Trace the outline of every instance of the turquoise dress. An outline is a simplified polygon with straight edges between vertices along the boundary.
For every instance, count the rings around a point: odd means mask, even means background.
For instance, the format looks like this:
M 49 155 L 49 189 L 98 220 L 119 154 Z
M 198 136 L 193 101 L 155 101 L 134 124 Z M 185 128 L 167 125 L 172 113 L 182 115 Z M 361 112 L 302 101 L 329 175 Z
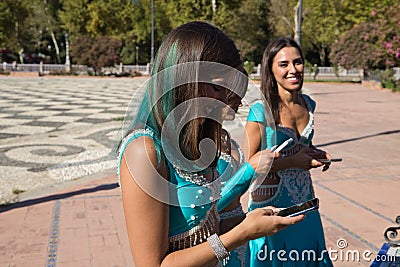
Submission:
M 217 167 L 213 169 L 215 181 L 211 182 L 208 181 L 201 175 L 184 171 L 167 161 L 170 181 L 174 185 L 170 187 L 170 200 L 179 205 L 169 205 L 169 252 L 180 250 L 205 242 L 209 236 L 219 231 L 220 216 L 218 212 L 225 208 L 236 196 L 246 191 L 255 173 L 254 169 L 247 163 L 242 165 L 226 154 L 222 154 L 219 160 Z M 120 165 L 123 153 L 130 142 L 141 136 L 148 136 L 154 141 L 159 160 L 162 152 L 159 139 L 151 128 L 135 130 L 122 141 L 119 152 L 118 169 L 118 177 L 120 177 Z M 247 244 L 231 252 L 231 256 L 223 262 L 224 266 L 248 266 L 249 254 L 248 256 Z M 221 182 L 225 184 L 221 190 Z
M 208 237 L 217 232 L 219 223 L 219 217 L 216 206 L 217 201 L 220 197 L 220 182 L 208 182 L 204 176 L 195 173 L 191 173 L 181 170 L 167 161 L 169 172 L 169 180 L 171 183 L 169 191 L 170 202 L 171 201 L 179 205 L 169 204 L 169 252 L 171 252 L 191 247 L 206 241 Z M 135 130 L 123 139 L 119 152 L 118 177 L 120 173 L 120 165 L 123 153 L 130 142 L 141 136 L 147 136 L 153 139 L 157 150 L 158 158 L 160 161 L 162 152 L 159 139 L 151 128 Z M 216 169 L 214 168 L 215 175 L 212 175 L 217 179 L 218 177 Z
M 235 196 L 241 195 L 247 190 L 250 185 L 251 179 L 255 173 L 250 166 L 247 165 L 248 171 L 240 175 L 242 182 L 237 181 L 233 184 L 234 177 L 239 177 L 234 175 L 244 163 L 244 156 L 242 150 L 235 140 L 229 138 L 231 144 L 238 153 L 239 157 L 239 162 L 229 154 L 222 152 L 218 161 L 217 170 L 221 176 L 222 198 L 218 201 L 217 206 L 221 221 L 222 219 L 231 219 L 238 216 L 243 217 L 245 214 L 240 204 L 234 209 L 223 212 L 221 210 L 226 207 Z M 249 266 L 250 252 L 247 242 L 241 246 L 230 252 L 230 257 L 223 262 L 223 267 L 244 267 Z M 229 192 L 230 197 L 227 196 Z
M 319 212 L 314 211 L 307 214 L 303 221 L 295 225 L 286 228 L 273 235 L 260 238 L 249 242 L 251 253 L 250 266 L 254 267 L 259 266 L 271 266 L 275 267 L 286 266 L 333 266 L 326 249 L 324 234 Z M 290 168 L 273 173 L 270 173 L 267 179 L 279 179 L 279 182 L 268 184 L 264 184 L 260 186 L 250 194 L 248 210 L 250 211 L 260 207 L 273 206 L 280 208 L 288 207 L 313 198 L 315 197 L 310 172 L 302 169 Z M 262 142 L 264 147 L 260 147 L 260 149 L 271 148 L 275 143 L 279 145 L 289 138 L 293 138 L 293 142 L 281 151 L 281 156 L 289 156 L 295 154 L 304 146 L 310 146 L 314 133 L 314 112 L 316 104 L 309 96 L 303 94 L 302 96 L 305 101 L 309 114 L 309 122 L 299 137 L 290 129 L 278 124 L 275 131 L 266 124 L 266 118 L 263 104 L 260 100 L 256 102 L 251 106 L 247 121 L 259 122 L 265 125 L 265 130 L 266 142 Z M 284 251 L 279 255 L 280 250 Z

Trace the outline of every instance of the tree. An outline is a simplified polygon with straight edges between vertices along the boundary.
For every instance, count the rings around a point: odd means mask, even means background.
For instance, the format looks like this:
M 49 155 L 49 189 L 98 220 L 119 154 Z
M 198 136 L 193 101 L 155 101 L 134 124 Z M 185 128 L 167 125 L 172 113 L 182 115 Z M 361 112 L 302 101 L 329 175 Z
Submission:
M 118 40 L 103 36 L 92 38 L 88 36 L 77 36 L 71 44 L 71 51 L 72 61 L 78 64 L 86 65 L 93 68 L 95 75 L 97 75 L 99 71 L 102 67 L 110 67 L 114 66 L 120 62 L 119 56 L 121 48 L 121 42 Z
M 58 42 L 63 36 L 60 26 L 59 19 L 57 14 L 61 4 L 58 0 L 49 1 L 47 0 L 34 0 L 30 2 L 30 14 L 27 20 L 30 30 L 30 41 L 23 44 L 28 51 L 44 55 L 47 61 L 51 62 L 52 55 L 54 55 L 57 63 L 61 63 L 60 55 L 60 51 Z
M 260 0 L 245 0 L 241 1 L 217 1 L 218 5 L 212 21 L 215 25 L 222 29 L 226 34 L 232 38 L 240 51 L 244 61 L 248 60 L 256 62 L 261 62 L 262 55 L 266 44 L 268 41 L 268 36 L 269 30 L 267 20 L 267 9 L 264 1 Z
M 67 0 L 69 1 L 64 1 L 62 10 L 60 8 L 59 15 L 61 21 L 63 29 L 70 35 L 72 39 L 76 36 L 84 35 L 88 35 L 88 30 L 87 32 L 86 26 L 89 20 L 89 15 L 88 6 L 89 0 Z
M 212 6 L 209 0 L 190 0 L 170 1 L 166 0 L 164 3 L 165 15 L 171 19 L 170 26 L 174 28 L 180 25 L 194 20 L 211 21 L 213 14 Z
M 371 68 L 378 68 L 383 66 L 383 61 L 384 61 L 382 52 L 377 44 L 379 39 L 379 30 L 376 24 L 368 23 L 364 22 L 349 31 L 334 45 L 330 55 L 332 61 L 337 65 L 347 69 L 354 68 L 363 68 L 365 71 Z
M 303 7 L 304 11 L 303 15 L 302 46 L 306 58 L 312 65 L 316 64 L 320 66 L 324 66 L 329 65 L 329 59 L 328 57 L 331 45 L 338 39 L 341 33 L 341 24 L 340 7 L 341 3 L 337 0 L 333 0 L 329 1 L 303 1 L 304 5 Z
M 302 30 L 302 47 L 307 61 L 314 64 L 329 66 L 330 62 L 329 54 L 331 50 L 331 46 L 339 40 L 349 30 L 363 22 L 367 22 L 370 18 L 371 11 L 375 9 L 380 5 L 385 6 L 395 5 L 396 0 L 332 0 L 328 1 L 314 0 L 303 1 Z M 293 10 L 298 2 L 298 0 L 270 0 L 268 21 L 275 36 L 285 36 L 287 35 L 294 36 L 295 30 L 294 17 L 295 13 Z
M 126 33 L 130 32 L 133 28 L 133 19 L 132 15 L 133 11 L 133 6 L 130 0 L 97 0 L 89 3 L 87 7 L 88 15 L 88 20 L 86 25 L 86 29 L 89 34 L 94 37 L 97 36 L 108 36 L 119 40 L 123 40 Z
M 27 19 L 29 16 L 29 1 L 3 0 L 0 3 L 0 47 L 3 48 L 9 49 L 17 54 L 23 47 L 24 41 L 30 38 L 29 32 L 27 29 Z
M 400 66 L 400 20 L 398 16 L 398 13 L 400 9 L 400 2 L 397 1 L 386 6 L 382 6 L 372 12 L 372 15 L 381 32 L 379 43 L 381 45 L 380 47 L 385 55 L 385 62 L 386 68 Z
M 283 36 L 289 36 L 287 35 L 293 36 L 295 28 L 294 23 L 294 9 L 297 3 L 297 0 L 270 0 L 268 11 L 268 21 L 270 26 L 274 33 L 274 37 Z
M 144 62 L 150 62 L 151 40 L 151 0 L 137 0 L 134 4 L 134 9 L 133 13 L 134 23 L 133 21 L 134 27 L 132 33 L 132 39 L 130 42 L 139 46 L 140 52 L 140 60 Z M 171 22 L 176 18 L 167 15 L 166 6 L 169 2 L 168 0 L 157 0 L 154 9 L 154 41 L 155 53 L 165 35 L 172 30 Z M 136 48 L 133 46 L 126 49 L 133 51 Z M 179 17 L 179 14 L 175 15 Z
M 332 61 L 336 64 L 348 68 L 362 68 L 365 70 L 377 68 L 381 69 L 395 66 L 399 66 L 400 60 L 400 22 L 397 15 L 400 6 L 400 2 L 385 6 L 383 4 L 371 12 L 370 18 L 369 22 L 364 22 L 354 27 L 349 31 L 334 45 L 330 56 Z

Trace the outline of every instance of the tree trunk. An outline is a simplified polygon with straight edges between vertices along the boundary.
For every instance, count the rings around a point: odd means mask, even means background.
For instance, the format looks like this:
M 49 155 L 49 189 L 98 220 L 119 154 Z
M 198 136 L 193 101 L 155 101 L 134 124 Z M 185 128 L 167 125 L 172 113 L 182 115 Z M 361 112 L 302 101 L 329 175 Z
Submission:
M 58 44 L 54 34 L 52 30 L 51 33 L 51 35 L 54 46 L 56 51 L 57 59 L 57 63 L 60 63 L 61 62 L 60 58 L 60 54 Z
M 294 38 L 297 43 L 299 39 L 299 35 L 297 30 L 298 28 L 298 19 L 299 1 L 296 6 L 294 8 Z

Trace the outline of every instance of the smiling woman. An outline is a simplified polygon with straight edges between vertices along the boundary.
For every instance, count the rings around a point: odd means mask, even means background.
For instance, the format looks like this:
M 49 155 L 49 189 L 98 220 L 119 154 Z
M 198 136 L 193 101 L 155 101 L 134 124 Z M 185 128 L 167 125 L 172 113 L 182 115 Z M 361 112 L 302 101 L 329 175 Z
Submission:
M 332 157 L 327 153 L 317 149 L 311 144 L 314 133 L 314 112 L 316 104 L 309 96 L 301 93 L 304 74 L 304 59 L 301 49 L 292 38 L 278 38 L 270 43 L 263 54 L 261 88 L 267 102 L 258 101 L 251 106 L 247 122 L 246 131 L 248 143 L 242 145 L 246 157 L 250 157 L 259 150 L 283 144 L 288 140 L 293 139 L 280 153 L 281 157 L 275 159 L 268 177 L 258 185 L 252 188 L 249 201 L 249 211 L 268 205 L 282 208 L 291 206 L 315 198 L 309 169 L 324 166 L 323 171 L 327 170 L 330 163 L 322 163 L 316 159 L 328 159 Z M 272 236 L 264 237 L 250 241 L 251 255 L 251 266 L 282 266 L 283 262 L 276 258 L 267 261 L 259 257 L 265 246 L 270 251 L 284 251 L 287 255 L 292 250 L 297 250 L 300 254 L 304 251 L 312 251 L 319 256 L 325 248 L 325 243 L 323 229 L 318 211 L 312 211 L 302 223 L 284 230 Z M 332 266 L 330 258 L 326 255 L 311 262 L 306 260 L 302 261 L 284 262 L 290 266 Z M 271 106 L 273 118 L 268 118 L 264 112 L 264 106 Z M 269 126 L 275 125 L 276 130 Z
M 298 90 L 302 87 L 303 77 L 304 65 L 302 57 L 299 50 L 294 47 L 284 47 L 278 52 L 274 58 L 272 69 L 278 88 L 278 90 Z

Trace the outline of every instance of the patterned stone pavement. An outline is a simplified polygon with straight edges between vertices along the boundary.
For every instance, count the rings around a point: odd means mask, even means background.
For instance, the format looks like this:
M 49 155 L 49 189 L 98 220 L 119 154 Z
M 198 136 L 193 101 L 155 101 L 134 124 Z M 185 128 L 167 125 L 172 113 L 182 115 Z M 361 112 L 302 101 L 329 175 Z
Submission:
M 18 192 L 29 191 L 83 177 L 100 171 L 116 168 L 115 155 L 112 151 L 118 138 L 118 131 L 129 102 L 131 98 L 135 99 L 136 90 L 148 79 L 144 77 L 132 79 L 126 78 L 65 78 L 43 77 L 12 77 L 2 76 L 0 82 L 0 204 L 12 202 L 18 200 Z M 250 84 L 249 93 L 246 97 L 236 120 L 232 122 L 227 122 L 226 128 L 230 129 L 243 128 L 248 111 L 249 104 L 257 97 L 258 90 L 256 84 Z
M 26 191 L 77 178 L 115 167 L 115 157 L 112 153 L 118 131 L 128 103 L 135 92 L 145 80 L 145 78 L 128 79 L 98 78 L 76 78 L 0 77 L 0 202 L 8 202 L 15 198 L 18 191 Z

